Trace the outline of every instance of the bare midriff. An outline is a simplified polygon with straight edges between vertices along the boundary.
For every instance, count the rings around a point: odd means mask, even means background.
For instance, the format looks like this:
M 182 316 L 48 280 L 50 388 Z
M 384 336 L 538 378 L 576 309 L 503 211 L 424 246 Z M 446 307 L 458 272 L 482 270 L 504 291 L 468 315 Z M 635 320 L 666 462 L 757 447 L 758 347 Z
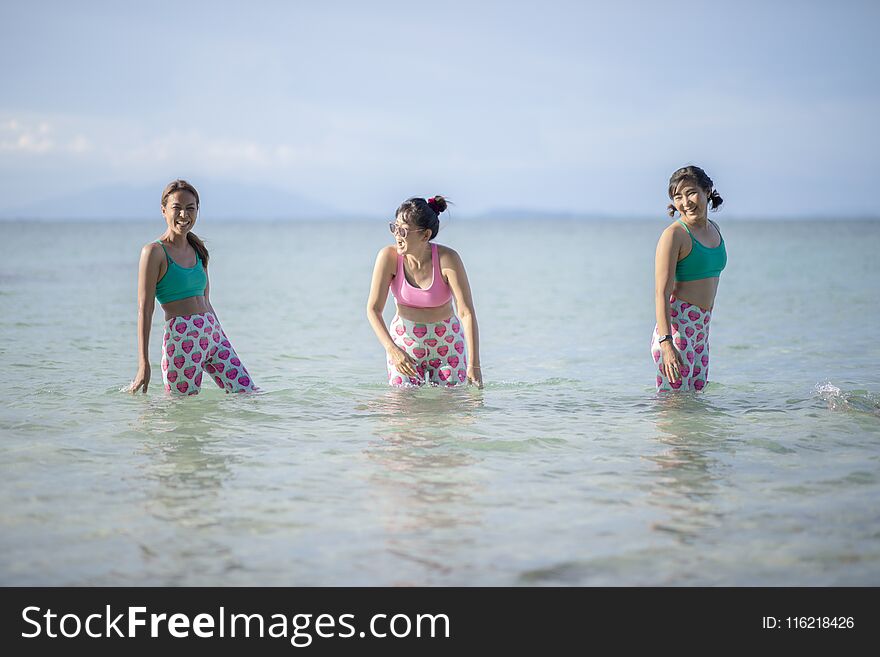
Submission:
M 434 323 L 445 320 L 453 315 L 453 305 L 451 301 L 441 306 L 426 308 L 420 308 L 397 304 L 397 313 L 399 317 L 415 322 Z
M 195 296 L 169 302 L 162 305 L 166 320 L 176 317 L 207 313 L 211 311 L 204 296 Z
M 673 289 L 673 294 L 676 298 L 706 310 L 711 310 L 713 306 L 719 282 L 719 277 L 714 277 L 689 281 L 676 281 L 675 285 Z

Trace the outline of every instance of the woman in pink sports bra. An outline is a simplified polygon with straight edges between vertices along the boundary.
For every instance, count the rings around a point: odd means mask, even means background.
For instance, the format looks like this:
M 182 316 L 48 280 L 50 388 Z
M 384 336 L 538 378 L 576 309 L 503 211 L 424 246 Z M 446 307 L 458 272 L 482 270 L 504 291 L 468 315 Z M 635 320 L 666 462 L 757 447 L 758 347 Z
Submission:
M 439 230 L 439 214 L 446 210 L 447 202 L 441 195 L 427 200 L 415 197 L 407 200 L 397 209 L 395 219 L 389 226 L 396 244 L 383 248 L 377 255 L 367 307 L 367 317 L 377 337 L 386 350 L 389 385 L 400 387 L 419 386 L 427 383 L 449 386 L 470 383 L 482 387 L 479 353 L 479 332 L 467 275 L 460 256 L 452 248 L 432 243 Z M 387 328 L 382 315 L 390 289 L 396 301 L 397 313 Z

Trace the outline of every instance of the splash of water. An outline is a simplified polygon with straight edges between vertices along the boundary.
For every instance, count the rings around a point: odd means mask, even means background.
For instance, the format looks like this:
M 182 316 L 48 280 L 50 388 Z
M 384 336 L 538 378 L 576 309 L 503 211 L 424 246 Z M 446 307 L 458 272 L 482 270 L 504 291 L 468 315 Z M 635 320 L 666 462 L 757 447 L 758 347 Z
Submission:
M 817 384 L 814 389 L 814 394 L 827 402 L 830 410 L 839 411 L 858 411 L 872 414 L 880 417 L 880 395 L 863 390 L 845 391 L 829 382 Z

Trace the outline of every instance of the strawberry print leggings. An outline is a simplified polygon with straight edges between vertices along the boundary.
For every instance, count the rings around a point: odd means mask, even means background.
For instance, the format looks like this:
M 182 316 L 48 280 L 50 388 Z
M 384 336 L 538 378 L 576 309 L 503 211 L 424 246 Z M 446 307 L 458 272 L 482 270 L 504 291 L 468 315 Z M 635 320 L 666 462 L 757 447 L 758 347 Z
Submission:
M 674 348 L 681 354 L 682 362 L 680 369 L 681 379 L 674 383 L 669 381 L 663 371 L 658 331 L 656 324 L 653 332 L 651 348 L 654 361 L 658 368 L 656 376 L 657 391 L 682 390 L 703 390 L 708 382 L 709 356 L 709 345 L 708 340 L 711 311 L 691 304 L 670 296 L 670 317 Z
M 390 334 L 394 342 L 415 360 L 418 377 L 409 377 L 397 371 L 390 359 L 386 360 L 390 385 L 400 387 L 420 386 L 428 383 L 436 385 L 453 386 L 465 383 L 467 379 L 467 357 L 464 338 L 460 320 L 454 315 L 442 321 L 434 323 L 419 323 L 395 316 L 391 323 Z
M 212 377 L 219 387 L 229 392 L 256 391 L 254 383 L 232 347 L 219 322 L 211 312 L 171 318 L 165 322 L 161 368 L 166 392 L 179 395 L 194 395 L 199 393 L 204 372 Z

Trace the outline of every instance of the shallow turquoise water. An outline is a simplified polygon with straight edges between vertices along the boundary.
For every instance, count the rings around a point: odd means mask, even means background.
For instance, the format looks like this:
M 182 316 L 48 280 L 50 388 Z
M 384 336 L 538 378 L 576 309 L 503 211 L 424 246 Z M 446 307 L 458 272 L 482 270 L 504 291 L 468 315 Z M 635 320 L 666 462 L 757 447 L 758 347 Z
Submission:
M 212 299 L 225 328 L 263 394 L 230 397 L 207 385 L 199 398 L 166 399 L 159 384 L 160 313 L 155 316 L 152 345 L 154 380 L 147 397 L 119 393 L 136 372 L 136 266 L 141 245 L 161 233 L 160 223 L 0 223 L 6 256 L 0 263 L 0 361 L 7 384 L 0 393 L 0 584 L 457 585 L 809 585 L 878 585 L 880 575 L 880 222 L 726 222 L 718 215 L 730 253 L 713 316 L 711 385 L 704 395 L 655 396 L 649 342 L 653 319 L 653 248 L 664 222 L 451 222 L 438 239 L 461 252 L 472 282 L 481 330 L 485 389 L 395 391 L 385 386 L 384 355 L 363 316 L 374 254 L 388 239 L 384 222 L 214 223 L 202 218 L 198 229 L 211 248 Z

